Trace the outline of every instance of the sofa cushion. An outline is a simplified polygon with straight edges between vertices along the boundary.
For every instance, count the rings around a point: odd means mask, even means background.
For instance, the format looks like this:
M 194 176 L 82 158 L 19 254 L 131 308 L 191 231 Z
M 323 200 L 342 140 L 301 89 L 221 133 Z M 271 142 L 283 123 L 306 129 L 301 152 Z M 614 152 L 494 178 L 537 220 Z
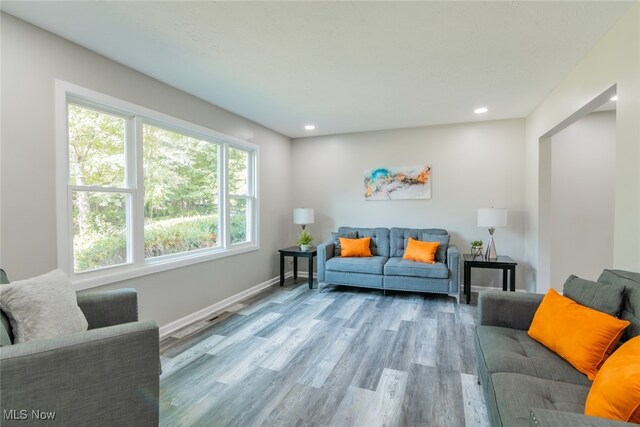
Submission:
M 435 259 L 436 253 L 440 244 L 437 242 L 425 242 L 409 238 L 409 242 L 406 246 L 404 256 L 403 254 L 403 259 L 431 264 L 435 264 Z
M 625 288 L 623 284 L 614 283 L 606 284 L 583 279 L 572 274 L 566 281 L 563 287 L 563 294 L 579 304 L 608 314 L 617 317 L 622 307 Z
M 499 372 L 508 373 L 520 373 L 541 378 L 588 386 L 591 383 L 586 376 L 578 371 L 570 364 L 540 343 L 529 337 L 526 331 L 494 326 L 477 326 L 476 331 L 476 345 L 478 353 L 478 363 L 491 374 Z
M 584 406 L 589 390 L 589 385 L 580 385 L 533 377 L 521 374 L 507 373 L 497 373 L 492 375 L 492 380 L 499 417 L 502 426 L 529 426 L 529 416 L 531 408 L 538 408 L 570 412 L 583 414 Z
M 605 313 L 583 306 L 568 298 L 559 294 L 555 289 L 550 289 L 543 299 L 535 314 L 528 333 L 533 338 L 554 351 L 568 361 L 578 370 L 587 375 L 590 380 L 594 379 L 600 366 L 617 345 L 624 330 L 629 326 L 630 322 L 616 318 Z
M 341 256 L 341 246 L 339 238 L 341 237 L 346 238 L 353 239 L 358 238 L 358 236 L 357 232 L 333 232 L 331 233 L 334 246 L 334 255 L 337 256 Z
M 422 240 L 422 234 L 425 233 L 433 235 L 448 235 L 447 231 L 443 229 L 420 229 L 398 228 L 391 228 L 390 233 L 390 257 L 402 257 L 409 237 L 413 238 L 417 240 Z
M 640 335 L 640 273 L 636 273 L 620 270 L 609 270 L 605 269 L 597 281 L 606 284 L 617 284 L 625 286 L 625 291 L 623 301 L 623 306 L 619 316 L 621 319 L 630 321 L 631 325 L 626 329 L 621 340 L 625 341 L 633 337 Z
M 373 256 L 371 257 L 335 257 L 328 260 L 326 264 L 326 269 L 330 271 L 376 274 L 381 275 L 383 274 L 383 268 L 388 259 L 387 257 L 377 256 Z
M 370 248 L 371 238 L 369 237 L 354 239 L 339 237 L 341 248 L 341 257 L 371 257 L 372 255 Z
M 326 279 L 328 283 L 334 284 L 369 288 L 382 289 L 384 276 L 379 274 L 372 274 L 352 272 L 336 271 L 326 270 Z
M 371 237 L 371 252 L 373 256 L 378 256 L 389 257 L 389 229 L 385 228 L 363 228 L 341 227 L 337 230 L 340 237 L 348 237 L 341 234 L 356 233 L 358 238 Z
M 640 337 L 634 337 L 621 346 L 603 365 L 593 383 L 585 404 L 585 414 L 592 416 L 624 421 L 630 421 L 637 424 L 640 422 Z
M 54 338 L 60 336 L 86 331 L 89 325 L 83 313 L 77 304 L 77 297 L 72 285 L 64 272 L 58 269 L 33 278 L 14 282 L 5 286 L 0 296 L 0 307 L 10 320 L 15 339 L 14 343 L 22 343 L 35 340 Z
M 450 240 L 450 235 L 442 235 L 427 233 L 422 233 L 420 240 L 427 242 L 437 242 L 440 244 L 437 249 L 435 259 L 440 262 L 446 262 L 446 256 L 447 250 Z M 406 249 L 406 242 L 405 247 Z
M 444 279 L 448 278 L 449 271 L 445 263 L 437 262 L 431 264 L 407 260 L 396 257 L 391 257 L 386 263 L 384 267 L 384 274 L 387 275 L 419 277 Z

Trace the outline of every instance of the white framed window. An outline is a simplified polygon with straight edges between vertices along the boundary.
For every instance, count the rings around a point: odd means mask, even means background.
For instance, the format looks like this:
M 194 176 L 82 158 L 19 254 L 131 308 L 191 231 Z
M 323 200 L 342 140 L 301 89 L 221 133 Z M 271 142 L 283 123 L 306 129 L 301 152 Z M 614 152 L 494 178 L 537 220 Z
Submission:
M 82 289 L 168 269 L 258 249 L 258 147 L 254 144 L 142 107 L 62 81 L 56 81 L 58 265 L 70 275 L 77 288 Z

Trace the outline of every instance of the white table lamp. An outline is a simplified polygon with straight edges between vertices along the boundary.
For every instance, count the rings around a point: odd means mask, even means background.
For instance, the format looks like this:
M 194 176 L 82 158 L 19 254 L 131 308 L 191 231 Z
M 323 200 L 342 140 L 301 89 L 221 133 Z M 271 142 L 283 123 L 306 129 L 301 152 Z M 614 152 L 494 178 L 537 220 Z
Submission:
M 503 208 L 495 208 L 478 208 L 477 219 L 477 223 L 478 227 L 488 227 L 490 237 L 485 251 L 484 259 L 493 261 L 497 260 L 497 254 L 494 242 L 493 235 L 496 227 L 503 227 L 507 226 L 507 210 Z
M 314 208 L 295 208 L 293 212 L 294 224 L 301 225 L 302 229 L 305 229 L 306 225 L 314 223 Z

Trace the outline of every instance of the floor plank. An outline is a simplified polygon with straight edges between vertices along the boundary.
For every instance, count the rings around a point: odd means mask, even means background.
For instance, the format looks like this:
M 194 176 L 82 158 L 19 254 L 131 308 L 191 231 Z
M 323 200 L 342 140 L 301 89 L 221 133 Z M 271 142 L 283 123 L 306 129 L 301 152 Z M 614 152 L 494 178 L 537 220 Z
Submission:
M 478 383 L 478 378 L 476 375 L 472 375 L 461 373 L 461 379 L 466 425 L 470 426 L 489 427 L 489 424 L 487 410 L 484 400 L 481 387 Z
M 441 295 L 392 292 L 340 286 L 322 286 L 318 289 L 308 289 L 306 279 L 288 279 L 283 287 L 275 286 L 237 303 L 216 316 L 197 322 L 171 334 L 161 342 L 162 369 L 160 398 L 161 426 L 444 426 L 486 426 L 486 409 L 476 375 L 477 371 L 473 343 L 476 309 L 474 305 L 457 304 L 453 298 Z
M 437 369 L 437 373 L 434 379 L 436 383 L 436 392 L 437 400 L 434 404 L 433 409 L 434 411 L 432 419 L 439 425 L 446 426 L 466 426 L 462 389 L 461 377 L 459 372 Z
M 440 397 L 436 393 L 436 388 L 437 368 L 415 364 L 409 366 L 407 384 L 403 398 L 400 421 L 398 425 L 405 426 L 434 426 L 438 425 L 434 421 L 434 407 Z
M 339 360 L 352 343 L 357 331 L 358 330 L 345 328 L 342 333 L 334 342 L 330 343 L 328 348 L 323 349 L 324 356 L 318 363 L 310 367 L 302 378 L 297 382 L 303 384 L 307 384 L 315 388 L 321 388 Z

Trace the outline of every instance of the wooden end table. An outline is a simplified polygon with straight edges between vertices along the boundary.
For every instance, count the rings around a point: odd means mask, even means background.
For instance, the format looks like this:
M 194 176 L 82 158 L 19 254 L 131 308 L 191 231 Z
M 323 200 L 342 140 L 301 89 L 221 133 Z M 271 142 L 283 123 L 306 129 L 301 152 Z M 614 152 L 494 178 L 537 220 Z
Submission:
M 507 291 L 507 277 L 509 273 L 509 290 L 515 293 L 516 268 L 517 262 L 507 256 L 498 256 L 497 260 L 485 260 L 481 257 L 476 257 L 475 260 L 471 254 L 464 254 L 464 290 L 466 297 L 466 303 L 469 304 L 471 295 L 471 268 L 496 269 L 501 269 L 503 272 L 502 285 L 503 283 L 503 291 Z
M 283 286 L 284 282 L 285 257 L 289 256 L 293 257 L 293 272 L 294 280 L 297 280 L 298 257 L 304 257 L 308 259 L 308 265 L 309 277 L 308 279 L 309 289 L 313 289 L 313 259 L 317 254 L 317 248 L 314 247 L 307 251 L 302 251 L 299 246 L 293 246 L 279 250 L 280 256 L 280 286 Z

